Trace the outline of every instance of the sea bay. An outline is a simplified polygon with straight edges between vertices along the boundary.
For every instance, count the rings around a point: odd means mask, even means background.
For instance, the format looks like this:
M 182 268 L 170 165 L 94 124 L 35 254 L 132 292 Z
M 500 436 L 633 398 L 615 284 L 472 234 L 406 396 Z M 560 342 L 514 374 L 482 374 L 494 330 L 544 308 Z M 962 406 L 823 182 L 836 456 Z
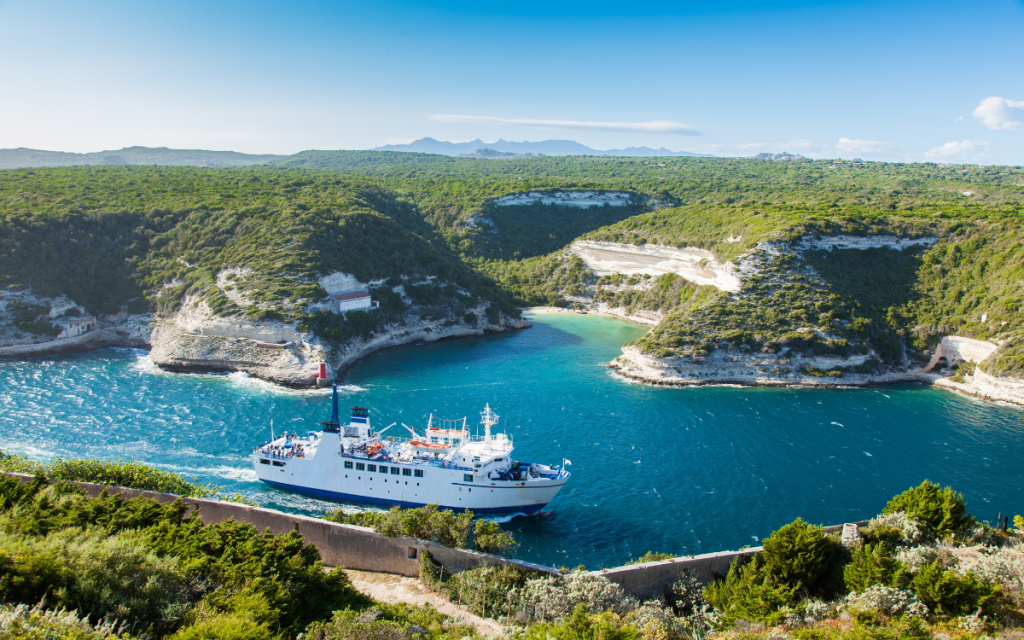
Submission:
M 994 520 L 997 513 L 1024 513 L 1024 411 L 915 385 L 840 390 L 716 387 L 677 389 L 642 386 L 615 378 L 604 365 L 645 328 L 591 314 L 530 315 L 534 327 L 525 331 L 419 345 L 375 354 L 351 369 L 342 387 L 343 403 L 369 407 L 376 427 L 397 423 L 388 434 L 405 435 L 401 423 L 423 428 L 429 414 L 477 422 L 477 412 L 488 402 L 516 441 L 517 458 L 556 464 L 569 458 L 574 477 L 541 517 L 512 517 L 506 524 L 521 542 L 518 557 L 547 564 L 596 568 L 620 564 L 651 550 L 690 555 L 753 544 L 796 516 L 824 525 L 866 519 L 879 512 L 889 497 L 926 478 L 957 488 L 979 520 Z M 284 390 L 241 374 L 197 375 L 165 373 L 153 366 L 143 350 L 107 350 L 79 355 L 0 363 L 0 448 L 39 459 L 78 457 L 139 460 L 238 492 L 265 506 L 317 516 L 333 505 L 262 486 L 251 471 L 248 453 L 268 436 L 271 418 L 276 430 L 306 432 L 330 414 L 327 392 Z

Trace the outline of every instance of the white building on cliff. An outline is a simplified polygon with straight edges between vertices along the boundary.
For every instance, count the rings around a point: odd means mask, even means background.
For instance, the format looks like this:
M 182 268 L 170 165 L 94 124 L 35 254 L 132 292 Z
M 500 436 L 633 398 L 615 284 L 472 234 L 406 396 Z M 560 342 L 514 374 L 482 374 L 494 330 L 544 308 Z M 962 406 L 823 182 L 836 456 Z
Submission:
M 377 308 L 380 302 L 372 300 L 370 294 L 364 290 L 333 294 L 330 296 L 332 309 L 336 313 L 342 313 L 353 310 L 368 310 Z
M 97 328 L 97 320 L 93 316 L 85 315 L 74 317 L 60 317 L 51 322 L 62 330 L 57 339 L 71 338 L 79 336 L 94 330 Z

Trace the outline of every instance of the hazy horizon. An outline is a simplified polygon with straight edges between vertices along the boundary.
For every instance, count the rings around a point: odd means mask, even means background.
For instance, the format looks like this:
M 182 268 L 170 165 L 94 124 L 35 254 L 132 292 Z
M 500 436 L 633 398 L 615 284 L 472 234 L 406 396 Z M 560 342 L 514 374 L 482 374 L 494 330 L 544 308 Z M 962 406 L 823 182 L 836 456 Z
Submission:
M 94 2 L 0 0 L 0 56 L 16 63 L 0 67 L 1 147 L 89 153 L 138 146 L 286 155 L 307 149 L 368 149 L 430 137 L 441 141 L 562 139 L 603 150 L 643 146 L 726 156 L 788 151 L 814 158 L 859 157 L 870 160 L 1024 164 L 1024 61 L 1017 45 L 1024 30 L 1024 1 L 1001 0 L 971 5 L 914 2 L 785 0 L 767 3 L 650 2 L 640 5 L 564 2 L 470 3 L 465 1 L 372 3 L 306 1 L 288 4 L 228 1 L 133 4 L 120 0 Z

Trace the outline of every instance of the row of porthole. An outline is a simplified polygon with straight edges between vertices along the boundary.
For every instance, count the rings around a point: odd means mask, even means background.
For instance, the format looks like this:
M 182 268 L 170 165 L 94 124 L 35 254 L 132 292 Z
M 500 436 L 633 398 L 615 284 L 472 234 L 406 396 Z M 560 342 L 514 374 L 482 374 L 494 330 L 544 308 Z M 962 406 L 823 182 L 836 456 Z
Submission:
M 361 480 L 361 476 L 357 476 L 357 480 Z M 419 484 L 417 481 L 416 486 L 420 486 L 420 482 Z M 348 475 L 343 476 L 347 479 Z M 372 481 L 373 477 L 368 478 Z M 405 484 L 408 485 L 408 481 L 406 481 Z M 400 481 L 396 480 L 396 484 Z M 385 479 L 385 484 L 387 481 L 387 479 Z

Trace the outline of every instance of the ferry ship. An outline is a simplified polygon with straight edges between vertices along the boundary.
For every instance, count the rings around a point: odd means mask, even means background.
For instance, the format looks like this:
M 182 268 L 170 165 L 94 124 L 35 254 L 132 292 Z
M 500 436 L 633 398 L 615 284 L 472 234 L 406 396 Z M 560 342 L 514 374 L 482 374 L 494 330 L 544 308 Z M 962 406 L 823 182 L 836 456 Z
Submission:
M 470 435 L 465 418 L 458 420 L 440 420 L 431 414 L 425 431 L 421 433 L 405 425 L 411 437 L 383 436 L 394 424 L 378 432 L 372 430 L 368 408 L 354 407 L 348 425 L 340 424 L 337 391 L 335 386 L 332 390 L 332 416 L 318 431 L 274 437 L 256 449 L 253 456 L 253 466 L 260 480 L 282 489 L 326 499 L 383 506 L 421 507 L 430 504 L 456 511 L 470 510 L 477 514 L 529 514 L 542 510 L 566 483 L 571 475 L 566 469 L 570 462 L 563 459 L 561 467 L 512 460 L 513 439 L 505 433 L 491 433 L 499 418 L 487 404 L 481 414 L 482 435 Z

